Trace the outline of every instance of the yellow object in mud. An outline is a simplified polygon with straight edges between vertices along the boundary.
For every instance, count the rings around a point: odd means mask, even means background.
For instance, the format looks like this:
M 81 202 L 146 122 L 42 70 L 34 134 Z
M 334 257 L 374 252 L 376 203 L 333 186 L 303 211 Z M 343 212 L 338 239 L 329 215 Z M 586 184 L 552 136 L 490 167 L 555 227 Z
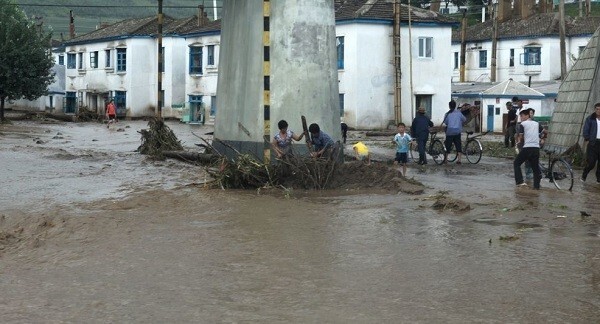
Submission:
M 368 147 L 363 143 L 361 142 L 359 142 L 355 144 L 354 143 L 353 148 L 357 154 L 363 156 L 367 156 L 369 153 Z

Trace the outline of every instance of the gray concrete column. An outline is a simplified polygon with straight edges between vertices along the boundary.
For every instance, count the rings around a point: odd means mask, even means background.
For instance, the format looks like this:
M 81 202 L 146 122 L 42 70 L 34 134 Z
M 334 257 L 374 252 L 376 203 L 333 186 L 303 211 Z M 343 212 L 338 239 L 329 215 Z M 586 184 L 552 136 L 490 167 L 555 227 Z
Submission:
M 292 131 L 302 133 L 301 116 L 306 116 L 308 124 L 315 122 L 336 141 L 341 139 L 339 97 L 336 57 L 335 21 L 333 1 L 313 0 L 270 0 L 270 97 L 269 122 L 265 123 L 265 106 L 263 67 L 264 54 L 263 39 L 263 0 L 225 0 L 223 8 L 217 101 L 214 137 L 244 153 L 251 153 L 262 160 L 263 154 L 265 126 L 269 126 L 269 141 L 277 131 L 277 122 L 282 119 L 287 120 Z M 218 150 L 230 156 L 231 150 L 215 141 L 214 145 Z M 303 149 L 306 145 L 298 145 L 294 148 Z

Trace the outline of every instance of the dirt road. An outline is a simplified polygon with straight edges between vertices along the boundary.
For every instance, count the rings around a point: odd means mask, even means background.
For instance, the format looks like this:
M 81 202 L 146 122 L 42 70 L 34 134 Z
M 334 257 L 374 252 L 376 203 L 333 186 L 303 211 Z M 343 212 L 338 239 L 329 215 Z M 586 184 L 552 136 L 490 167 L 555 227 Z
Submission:
M 408 174 L 428 187 L 420 196 L 377 191 L 273 192 L 208 190 L 201 185 L 207 177 L 202 168 L 172 160 L 153 162 L 134 152 L 141 140 L 137 130 L 147 127 L 144 121 L 124 121 L 109 130 L 101 124 L 22 122 L 0 126 L 0 316 L 5 323 L 122 322 L 146 323 L 201 322 L 417 322 L 429 323 L 504 322 L 591 323 L 600 318 L 600 185 L 577 183 L 573 192 L 560 192 L 544 181 L 542 190 L 515 189 L 510 161 L 486 158 L 478 165 L 410 167 Z M 168 122 L 187 149 L 195 149 L 201 135 L 211 128 Z

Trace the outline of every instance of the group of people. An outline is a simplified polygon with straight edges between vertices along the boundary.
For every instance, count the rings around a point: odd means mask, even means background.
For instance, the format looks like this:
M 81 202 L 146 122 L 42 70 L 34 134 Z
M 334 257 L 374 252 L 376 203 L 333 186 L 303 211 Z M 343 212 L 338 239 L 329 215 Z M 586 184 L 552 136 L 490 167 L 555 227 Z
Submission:
M 310 140 L 308 141 L 311 157 L 324 157 L 333 158 L 337 147 L 337 145 L 329 135 L 321 130 L 319 124 L 313 123 L 308 128 L 308 132 L 310 133 Z M 286 120 L 280 120 L 278 123 L 279 132 L 273 137 L 271 144 L 277 158 L 281 159 L 292 153 L 292 140 L 299 141 L 305 136 L 309 136 L 309 135 L 304 132 L 297 134 L 288 129 L 289 126 Z
M 533 189 L 539 189 L 542 175 L 539 166 L 540 148 L 543 147 L 547 132 L 534 118 L 535 112 L 534 108 L 524 108 L 522 101 L 517 97 L 513 97 L 511 101 L 506 103 L 508 114 L 504 143 L 506 147 L 515 147 L 518 153 L 513 163 L 515 181 L 517 186 L 526 186 L 521 168 L 525 162 L 526 178 L 533 178 Z M 426 153 L 426 145 L 429 137 L 430 129 L 433 125 L 424 108 L 420 106 L 412 123 L 411 134 L 406 133 L 406 125 L 402 123 L 397 124 L 397 132 L 392 140 L 397 149 L 393 164 L 402 166 L 402 174 L 406 177 L 406 167 L 410 143 L 416 141 L 419 154 L 418 164 L 422 165 L 427 164 Z M 600 162 L 600 103 L 594 104 L 595 112 L 585 119 L 583 127 L 583 136 L 587 147 L 586 152 L 587 162 L 580 181 L 586 181 L 587 176 Z M 456 108 L 456 102 L 452 100 L 449 104 L 449 110 L 445 115 L 442 124 L 445 128 L 446 137 L 444 143 L 445 149 L 443 162 L 446 163 L 448 154 L 454 147 L 458 154 L 456 163 L 461 165 L 462 151 L 461 136 L 466 118 L 460 109 Z M 311 153 L 312 157 L 331 156 L 336 144 L 329 135 L 321 131 L 318 124 L 314 123 L 309 126 Z M 307 134 L 303 133 L 297 134 L 288 129 L 288 124 L 284 119 L 278 123 L 279 131 L 273 139 L 272 145 L 277 157 L 281 158 L 290 152 L 292 140 L 299 141 Z M 370 154 L 367 146 L 362 142 L 358 142 L 353 145 L 354 154 L 356 158 L 370 164 Z M 346 139 L 347 125 L 342 123 L 344 143 Z M 596 179 L 600 184 L 600 168 L 596 168 Z

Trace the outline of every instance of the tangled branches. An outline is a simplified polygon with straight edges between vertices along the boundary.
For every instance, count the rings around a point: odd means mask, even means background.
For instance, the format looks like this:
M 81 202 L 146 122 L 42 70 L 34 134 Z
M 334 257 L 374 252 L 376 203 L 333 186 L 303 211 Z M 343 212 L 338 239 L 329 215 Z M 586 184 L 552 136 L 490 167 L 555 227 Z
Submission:
M 141 141 L 142 143 L 136 150 L 142 154 L 145 154 L 157 159 L 164 159 L 163 151 L 172 151 L 183 150 L 183 147 L 181 143 L 170 128 L 161 120 L 156 118 L 151 118 L 148 124 L 150 129 L 144 129 L 138 132 L 142 135 Z
M 82 107 L 80 108 L 79 108 L 76 116 L 78 121 L 84 122 L 95 121 L 100 121 L 101 117 L 97 112 L 91 110 L 86 107 Z
M 289 154 L 282 158 L 277 160 L 274 164 L 266 164 L 248 154 L 241 154 L 236 151 L 237 155 L 234 159 L 230 160 L 222 158 L 218 167 L 207 170 L 215 180 L 215 183 L 222 188 L 241 188 L 246 189 L 250 188 L 271 187 L 291 187 L 309 189 L 325 189 L 333 176 L 338 164 L 338 159 L 334 158 L 327 159 L 296 155 Z

